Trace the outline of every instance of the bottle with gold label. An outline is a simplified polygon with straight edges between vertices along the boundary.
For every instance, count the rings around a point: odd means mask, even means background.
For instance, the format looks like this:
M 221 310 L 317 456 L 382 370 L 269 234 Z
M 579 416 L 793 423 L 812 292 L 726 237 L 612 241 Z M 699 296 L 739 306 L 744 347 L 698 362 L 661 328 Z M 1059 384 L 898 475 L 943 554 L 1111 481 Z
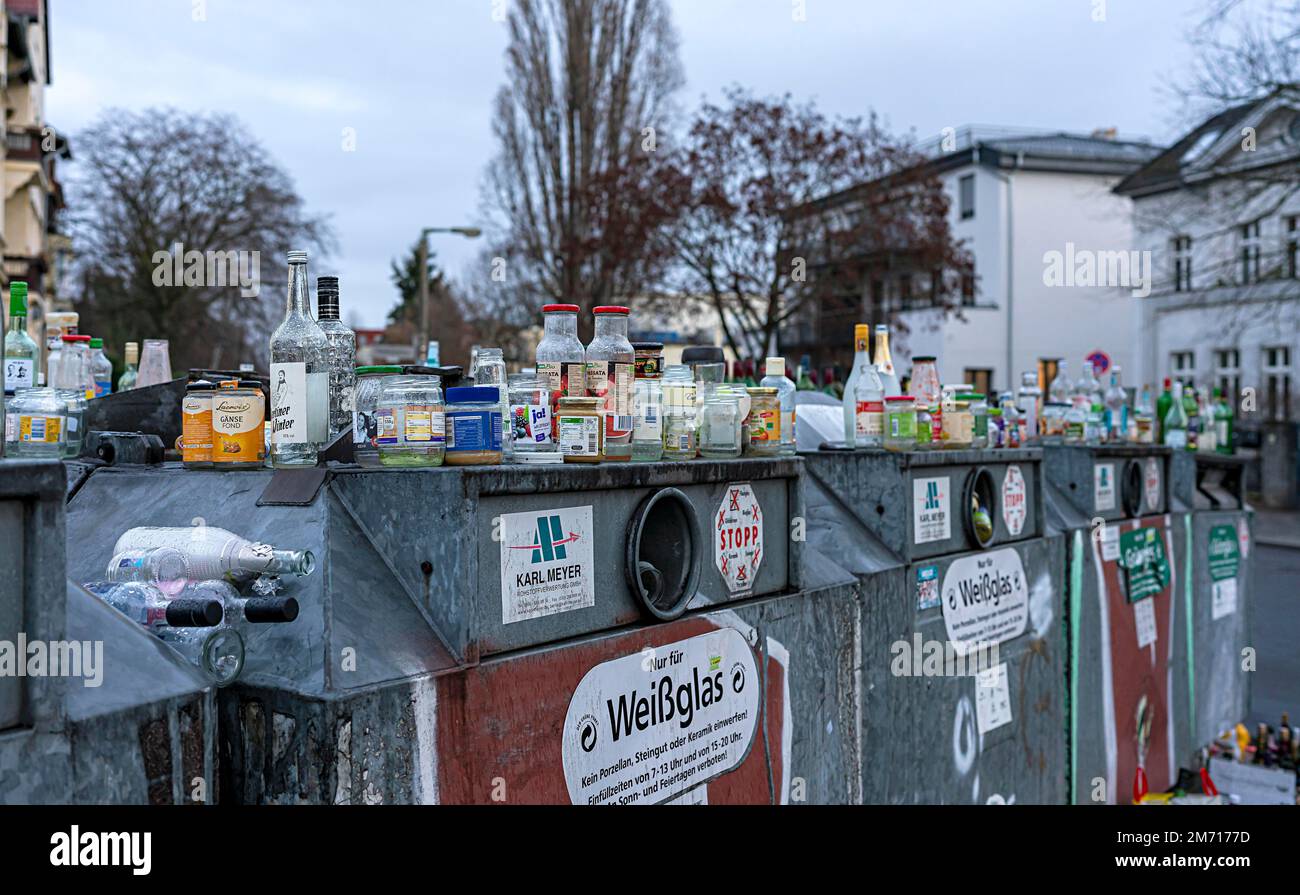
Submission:
M 211 468 L 213 464 L 212 455 L 212 414 L 215 385 L 205 379 L 188 383 L 182 403 L 182 425 L 181 446 L 183 467 L 190 469 Z
M 212 395 L 211 427 L 212 435 L 211 461 L 216 469 L 261 469 L 265 459 L 264 425 L 265 421 L 265 399 L 260 383 L 255 380 L 226 380 Z

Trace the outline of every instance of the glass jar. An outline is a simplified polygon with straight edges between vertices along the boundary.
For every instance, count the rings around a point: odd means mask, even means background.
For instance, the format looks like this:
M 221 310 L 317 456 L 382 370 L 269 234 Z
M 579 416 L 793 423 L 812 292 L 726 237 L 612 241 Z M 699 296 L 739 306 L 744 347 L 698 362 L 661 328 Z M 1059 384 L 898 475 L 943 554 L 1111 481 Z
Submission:
M 884 446 L 886 450 L 904 452 L 915 450 L 917 446 L 917 422 L 918 416 L 915 397 L 909 396 L 890 396 L 885 399 L 885 413 Z
M 633 411 L 634 423 L 632 439 L 632 461 L 637 462 L 657 462 L 663 457 L 663 419 L 662 360 L 663 342 L 638 342 L 633 344 L 635 355 L 633 398 Z
M 916 409 L 916 430 L 917 434 L 915 450 L 926 451 L 932 450 L 936 446 L 940 433 L 935 431 L 935 417 L 937 413 L 937 408 L 932 408 L 924 404 L 917 404 Z
M 969 402 L 954 396 L 944 398 L 942 406 L 942 449 L 971 449 L 974 435 L 974 416 L 971 411 Z
M 509 416 L 509 408 L 508 381 L 502 348 L 478 348 L 471 373 L 477 387 L 495 387 L 498 391 L 501 417 L 503 421 Z M 510 432 L 506 429 L 502 430 L 502 448 L 504 456 L 509 456 L 511 452 L 510 441 Z
M 527 454 L 553 453 L 556 449 L 553 433 L 550 380 L 537 375 L 518 373 L 509 376 L 510 438 L 516 455 Z
M 932 356 L 919 356 L 913 358 L 912 375 L 909 384 L 909 394 L 917 400 L 918 405 L 930 406 L 939 404 L 941 397 L 941 390 L 939 377 L 936 364 L 936 358 Z
M 697 388 L 691 369 L 683 364 L 666 367 L 662 381 L 663 395 L 663 457 L 670 460 L 693 460 L 697 454 Z
M 1062 439 L 1065 444 L 1079 445 L 1085 443 L 1085 437 L 1087 421 L 1087 413 L 1080 404 L 1073 404 L 1067 406 L 1063 414 L 1063 426 Z
M 562 397 L 559 401 L 557 420 L 558 444 L 565 463 L 599 463 L 605 458 L 605 414 L 602 409 L 603 401 L 599 397 Z
M 1000 449 L 1007 446 L 1007 422 L 1001 408 L 994 407 L 987 410 L 987 448 L 992 449 Z
M 1059 444 L 1063 442 L 1066 428 L 1066 413 L 1070 408 L 1069 403 L 1059 402 L 1045 402 L 1043 406 L 1041 437 L 1042 442 L 1046 444 Z
M 383 378 L 401 373 L 402 367 L 394 365 L 360 366 L 355 369 L 356 382 L 354 392 L 353 425 L 353 446 L 355 462 L 363 467 L 374 468 L 381 465 L 376 439 L 378 435 L 376 417 Z
M 256 380 L 228 380 L 220 383 L 213 395 L 212 424 L 212 458 L 214 469 L 254 469 L 262 467 L 267 457 L 265 428 L 266 403 L 260 382 Z
M 585 386 L 588 396 L 600 398 L 605 417 L 605 457 L 610 460 L 630 460 L 632 453 L 632 436 L 634 427 L 633 402 L 635 352 L 627 337 L 630 309 L 620 306 L 600 306 L 593 309 L 595 329 L 593 340 L 586 348 Z
M 551 393 L 552 442 L 557 440 L 556 425 L 558 402 L 561 397 L 582 397 L 586 395 L 585 380 L 585 349 L 577 335 L 577 317 L 580 306 L 572 304 L 551 304 L 543 306 L 544 333 L 536 349 L 536 373 L 546 383 Z
M 958 400 L 967 402 L 972 421 L 971 448 L 984 449 L 989 446 L 988 429 L 988 406 L 985 394 L 974 392 L 966 392 L 957 395 Z
M 430 467 L 443 465 L 446 441 L 445 416 L 439 377 L 430 375 L 400 375 L 385 378 L 382 382 L 376 413 L 377 436 L 376 441 L 381 465 L 388 467 Z
M 6 426 L 12 438 L 9 439 L 12 456 L 19 457 L 52 459 L 62 457 L 65 447 L 66 404 L 56 389 L 45 387 L 19 389 L 9 401 Z
M 1107 431 L 1105 421 L 1105 407 L 1100 403 L 1094 402 L 1085 412 L 1085 420 L 1084 443 L 1091 445 L 1099 445 L 1103 443 Z
M 749 396 L 743 386 L 725 383 L 714 383 L 706 387 L 701 414 L 699 432 L 700 456 L 713 459 L 729 459 L 741 456 L 743 445 L 747 439 L 744 424 L 749 408 Z
M 782 423 L 781 402 L 779 390 L 773 387 L 751 387 L 746 390 L 750 400 L 750 406 L 747 418 L 747 438 L 745 446 L 745 453 L 756 456 L 774 456 L 782 452 Z
M 212 468 L 213 464 L 213 401 L 216 384 L 205 380 L 198 380 L 187 384 L 182 402 L 182 432 L 181 437 L 182 465 L 188 469 Z
M 454 387 L 446 390 L 445 414 L 445 464 L 450 465 L 482 465 L 499 464 L 503 461 L 502 438 L 503 421 L 498 387 L 490 386 Z

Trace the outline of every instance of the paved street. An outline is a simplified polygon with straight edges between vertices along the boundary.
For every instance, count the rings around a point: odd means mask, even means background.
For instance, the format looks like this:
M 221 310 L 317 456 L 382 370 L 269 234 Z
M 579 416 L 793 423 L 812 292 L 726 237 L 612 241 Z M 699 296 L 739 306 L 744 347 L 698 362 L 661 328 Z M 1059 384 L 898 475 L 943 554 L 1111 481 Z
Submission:
M 1259 663 L 1252 690 L 1251 727 L 1260 720 L 1277 725 L 1283 711 L 1289 712 L 1294 726 L 1300 718 L 1300 549 L 1259 544 L 1255 577 L 1254 645 L 1257 649 Z

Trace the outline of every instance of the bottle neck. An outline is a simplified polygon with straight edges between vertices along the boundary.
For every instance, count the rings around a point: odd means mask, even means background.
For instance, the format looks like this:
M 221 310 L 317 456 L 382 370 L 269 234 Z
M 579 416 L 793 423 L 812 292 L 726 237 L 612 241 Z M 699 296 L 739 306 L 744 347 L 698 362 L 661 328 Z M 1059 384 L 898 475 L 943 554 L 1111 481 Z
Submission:
M 340 320 L 339 292 L 335 291 L 318 289 L 317 298 L 318 306 L 318 320 Z
M 878 329 L 875 334 L 875 358 L 874 362 L 876 366 L 886 370 L 892 373 L 893 365 L 889 345 L 889 335 L 887 330 Z
M 628 317 L 622 314 L 600 314 L 595 317 L 594 330 L 594 338 L 627 339 Z
M 310 317 L 310 305 L 308 291 L 306 262 L 290 262 L 286 311 L 286 318 L 295 316 Z
M 544 337 L 561 339 L 576 338 L 577 334 L 577 315 L 570 312 L 552 312 L 544 315 Z

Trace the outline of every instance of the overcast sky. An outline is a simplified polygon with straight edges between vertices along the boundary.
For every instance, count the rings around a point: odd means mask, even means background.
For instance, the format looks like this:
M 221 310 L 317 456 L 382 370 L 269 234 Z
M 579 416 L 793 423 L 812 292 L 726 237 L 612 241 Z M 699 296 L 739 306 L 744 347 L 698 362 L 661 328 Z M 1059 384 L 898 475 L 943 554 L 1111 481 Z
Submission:
M 495 150 L 490 129 L 490 103 L 503 78 L 504 25 L 493 19 L 493 0 L 206 0 L 206 21 L 194 21 L 195 0 L 50 0 L 53 83 L 46 102 L 50 124 L 73 135 L 111 106 L 139 109 L 160 105 L 237 114 L 291 174 L 311 210 L 331 216 L 341 247 L 336 256 L 311 272 L 340 274 L 344 307 L 358 310 L 365 325 L 380 325 L 397 296 L 388 276 L 390 261 L 412 245 L 421 226 L 467 225 L 478 219 L 480 174 Z M 1176 131 L 1175 118 L 1158 88 L 1187 64 L 1184 36 L 1206 0 L 804 0 L 805 21 L 795 21 L 796 0 L 672 0 L 687 83 L 680 99 L 686 111 L 735 82 L 763 94 L 791 93 L 835 114 L 861 115 L 874 107 L 896 131 L 914 129 L 922 137 L 971 123 L 1077 130 L 1116 125 L 1122 133 L 1166 142 Z M 473 258 L 477 244 L 455 236 L 434 236 L 433 247 L 453 277 Z M 356 151 L 343 152 L 343 129 L 355 128 Z

